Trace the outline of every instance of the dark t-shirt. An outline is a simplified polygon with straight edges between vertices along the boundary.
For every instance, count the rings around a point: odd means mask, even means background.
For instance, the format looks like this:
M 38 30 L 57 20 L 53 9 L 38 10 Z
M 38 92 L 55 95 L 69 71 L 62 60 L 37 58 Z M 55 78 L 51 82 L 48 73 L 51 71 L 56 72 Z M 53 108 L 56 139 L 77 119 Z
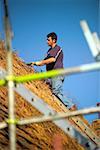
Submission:
M 49 71 L 50 70 L 63 68 L 63 53 L 61 48 L 59 48 L 61 47 L 57 45 L 53 48 L 51 48 L 48 50 L 46 58 L 43 60 L 45 60 L 52 57 L 56 59 L 56 61 L 52 63 L 46 65 L 46 70 Z

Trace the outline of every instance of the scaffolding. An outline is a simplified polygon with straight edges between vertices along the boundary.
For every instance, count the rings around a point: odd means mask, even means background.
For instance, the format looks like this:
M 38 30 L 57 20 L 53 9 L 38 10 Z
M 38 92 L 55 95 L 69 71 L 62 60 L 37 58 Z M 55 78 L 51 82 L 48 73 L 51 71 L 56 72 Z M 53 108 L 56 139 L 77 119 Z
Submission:
M 52 121 L 56 122 L 57 125 L 62 125 L 62 123 L 65 123 L 64 120 L 60 124 L 58 120 L 60 120 L 67 117 L 77 116 L 81 114 L 87 114 L 91 113 L 100 112 L 100 106 L 98 107 L 89 108 L 72 112 L 66 113 L 56 113 L 51 109 L 49 107 L 49 112 L 45 115 L 41 117 L 35 118 L 26 119 L 18 120 L 15 118 L 14 109 L 14 90 L 23 95 L 23 89 L 25 93 L 26 88 L 22 85 L 19 84 L 21 83 L 22 83 L 34 80 L 43 79 L 50 77 L 53 77 L 61 75 L 70 75 L 78 73 L 82 73 L 84 72 L 91 71 L 100 70 L 100 62 L 92 63 L 65 69 L 56 70 L 40 73 L 36 73 L 32 75 L 20 76 L 14 76 L 13 73 L 12 51 L 11 40 L 12 37 L 10 27 L 8 11 L 8 7 L 7 0 L 4 0 L 4 4 L 5 20 L 5 34 L 6 40 L 5 38 L 6 43 L 7 55 L 7 73 L 3 72 L 5 71 L 0 71 L 2 72 L 4 76 L 1 80 L 0 78 L 0 86 L 6 85 L 8 86 L 8 90 L 9 112 L 9 118 L 5 121 L 7 122 L 1 122 L 0 125 L 0 129 L 4 128 L 8 126 L 9 126 L 10 147 L 10 150 L 16 150 L 16 125 L 22 125 L 32 123 L 37 123 L 47 121 Z M 93 141 L 94 143 L 93 143 L 90 142 L 92 141 L 88 141 L 92 144 L 90 146 L 94 147 L 93 148 L 93 149 L 98 148 L 100 147 L 100 140 L 95 135 L 91 133 L 89 134 L 89 130 L 87 127 L 84 127 L 84 129 L 89 135 Z M 91 41 L 88 40 L 90 47 L 91 50 L 92 48 L 93 56 L 95 57 L 98 55 L 96 45 L 95 47 L 95 43 L 91 48 Z M 73 131 L 68 134 L 73 135 L 73 132 L 78 132 L 72 127 L 71 126 L 70 130 Z M 82 23 L 84 29 L 84 23 L 85 23 L 85 33 L 89 30 L 86 27 L 86 22 L 81 22 Z M 32 97 L 38 99 L 39 98 L 34 95 L 31 97 L 30 98 L 31 93 L 29 96 L 31 102 Z M 15 83 L 20 85 L 18 87 L 18 88 L 16 88 L 15 87 Z M 45 106 L 44 102 L 41 106 L 41 102 L 39 106 L 43 107 Z M 64 125 L 68 124 L 67 128 L 69 128 L 70 124 L 68 122 Z M 91 37 L 90 32 L 88 32 L 90 37 L 89 38 Z M 82 125 L 81 126 L 83 125 L 82 122 L 78 122 Z M 85 34 L 87 39 L 88 39 L 88 36 Z M 82 136 L 80 135 L 81 138 L 83 138 L 83 134 Z M 94 145 L 95 142 L 97 146 Z M 26 100 L 28 97 L 27 95 Z M 86 139 L 89 140 L 84 136 Z M 35 106 L 37 106 L 36 103 Z M 20 90 L 18 89 L 19 88 L 20 88 Z M 38 108 L 41 109 L 40 107 Z M 76 121 L 78 124 L 77 120 Z M 66 134 L 66 129 L 65 132 Z

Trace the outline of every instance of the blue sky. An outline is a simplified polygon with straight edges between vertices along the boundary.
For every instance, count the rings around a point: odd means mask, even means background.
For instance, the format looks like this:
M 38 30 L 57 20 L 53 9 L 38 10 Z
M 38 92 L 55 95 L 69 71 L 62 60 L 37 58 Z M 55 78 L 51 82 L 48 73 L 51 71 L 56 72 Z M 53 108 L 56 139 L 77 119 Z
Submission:
M 99 20 L 99 13 L 100 11 L 99 0 L 9 0 L 9 9 L 11 26 L 14 33 L 14 38 L 12 42 L 12 46 L 14 50 L 17 50 L 19 55 L 25 62 L 29 62 L 43 59 L 48 49 L 46 42 L 46 35 L 53 31 L 57 33 L 58 37 L 58 44 L 63 48 L 64 56 L 64 66 L 65 68 L 78 65 L 95 62 L 93 58 L 89 48 L 83 34 L 82 30 L 80 26 L 80 20 L 84 19 L 87 21 L 92 32 L 97 32 L 100 37 Z M 64 85 L 64 93 L 69 97 L 73 99 L 73 100 L 78 106 L 80 108 L 95 106 L 97 102 L 100 102 L 100 73 L 96 71 L 95 72 L 83 73 L 84 74 L 74 75 L 66 77 Z M 3 25 L 2 20 L 3 22 L 3 12 L 1 2 L 0 0 L 0 32 L 4 33 Z M 98 117 L 95 115 L 90 115 L 86 117 L 90 122 Z M 41 70 L 45 70 L 45 67 L 41 67 L 41 69 L 39 67 L 35 68 L 40 71 Z

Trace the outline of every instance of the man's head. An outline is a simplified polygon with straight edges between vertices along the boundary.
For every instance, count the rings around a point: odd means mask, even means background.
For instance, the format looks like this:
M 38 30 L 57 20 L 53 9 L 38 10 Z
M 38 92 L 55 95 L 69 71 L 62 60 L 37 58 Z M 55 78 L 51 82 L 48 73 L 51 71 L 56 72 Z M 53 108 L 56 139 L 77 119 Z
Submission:
M 47 42 L 48 46 L 52 46 L 51 47 L 57 43 L 57 37 L 56 33 L 52 32 L 48 34 L 47 37 Z

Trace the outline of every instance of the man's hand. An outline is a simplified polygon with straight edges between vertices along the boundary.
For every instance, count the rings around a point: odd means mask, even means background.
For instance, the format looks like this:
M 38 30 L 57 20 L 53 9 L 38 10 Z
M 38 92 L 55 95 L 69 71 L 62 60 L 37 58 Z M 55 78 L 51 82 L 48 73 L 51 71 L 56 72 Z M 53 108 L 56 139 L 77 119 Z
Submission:
M 34 65 L 32 61 L 31 63 L 27 63 L 28 66 L 33 66 Z
M 39 66 L 40 64 L 40 62 L 30 62 L 32 63 L 27 63 L 28 66 L 33 66 L 34 65 Z
M 41 66 L 42 61 L 41 63 L 41 61 L 38 61 L 34 62 L 34 65 L 39 66 Z
M 56 61 L 56 59 L 52 57 L 53 58 L 51 58 L 44 60 L 33 62 L 26 64 L 30 66 L 36 65 L 37 66 L 41 66 L 46 65 L 52 63 Z

